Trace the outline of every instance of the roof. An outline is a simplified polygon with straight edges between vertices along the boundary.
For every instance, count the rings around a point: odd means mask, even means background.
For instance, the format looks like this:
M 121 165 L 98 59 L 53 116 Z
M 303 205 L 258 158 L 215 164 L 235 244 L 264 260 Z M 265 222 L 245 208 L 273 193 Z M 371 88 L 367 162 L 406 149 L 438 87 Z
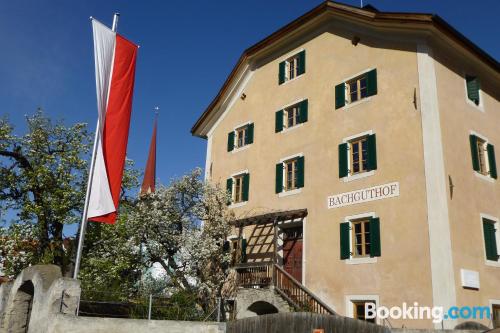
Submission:
M 373 24 L 382 23 L 405 24 L 414 24 L 423 30 L 433 27 L 446 36 L 449 37 L 476 56 L 482 61 L 498 73 L 500 73 L 500 63 L 486 52 L 480 48 L 445 21 L 437 15 L 425 13 L 380 12 L 374 7 L 370 5 L 360 8 L 331 1 L 326 1 L 283 27 L 244 51 L 217 94 L 209 105 L 193 126 L 191 130 L 192 134 L 206 139 L 206 135 L 201 133 L 200 128 L 204 122 L 208 119 L 225 94 L 227 93 L 234 78 L 246 63 L 248 59 L 262 50 L 276 43 L 285 37 L 313 20 L 326 13 L 335 13 L 369 22 Z
M 308 213 L 307 209 L 295 209 L 297 210 L 280 211 L 272 212 L 256 216 L 248 217 L 236 220 L 230 223 L 237 227 L 243 227 L 249 225 L 256 225 L 265 224 L 282 221 L 298 219 L 304 218 Z

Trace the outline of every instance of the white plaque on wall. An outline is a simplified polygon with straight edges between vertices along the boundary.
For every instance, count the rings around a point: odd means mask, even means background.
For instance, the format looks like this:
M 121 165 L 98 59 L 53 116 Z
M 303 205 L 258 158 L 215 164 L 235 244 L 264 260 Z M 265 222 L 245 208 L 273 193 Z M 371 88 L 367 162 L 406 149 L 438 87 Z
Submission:
M 465 288 L 469 288 L 478 289 L 480 288 L 479 273 L 479 272 L 471 270 L 463 269 L 461 269 L 461 282 L 463 287 Z
M 399 196 L 399 182 L 395 182 L 386 184 L 379 185 L 369 188 L 361 189 L 353 191 L 330 196 L 327 199 L 327 206 L 329 209 L 333 208 L 337 208 L 350 205 L 366 202 L 384 199 Z

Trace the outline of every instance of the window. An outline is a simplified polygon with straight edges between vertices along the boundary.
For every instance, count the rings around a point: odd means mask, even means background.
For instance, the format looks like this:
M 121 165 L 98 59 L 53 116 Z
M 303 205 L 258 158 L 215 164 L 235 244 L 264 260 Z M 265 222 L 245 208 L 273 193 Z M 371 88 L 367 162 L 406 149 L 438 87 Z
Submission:
M 354 140 L 350 142 L 350 168 L 352 174 L 368 171 L 368 162 L 367 158 L 368 152 L 368 139 L 366 136 L 361 138 Z
M 500 304 L 492 304 L 492 316 L 493 328 L 500 328 Z
M 372 258 L 381 256 L 380 231 L 380 219 L 371 215 L 367 215 L 359 217 L 347 218 L 346 222 L 340 223 L 340 244 L 341 260 L 352 259 Z
M 367 80 L 366 76 L 361 76 L 346 83 L 346 88 L 348 92 L 347 94 L 348 98 L 347 101 L 348 103 L 352 103 L 357 101 L 368 96 L 367 91 Z
M 367 304 L 375 304 L 375 302 L 370 300 L 354 300 L 353 302 L 352 300 L 353 310 L 353 318 L 369 322 L 374 323 L 376 322 L 376 318 L 366 318 L 365 310 Z
M 377 72 L 375 68 L 363 74 L 351 79 L 346 80 L 346 81 L 335 86 L 335 107 L 336 109 L 344 107 L 346 104 L 350 104 L 361 100 L 366 98 L 377 94 Z
M 227 183 L 226 184 L 228 192 L 230 196 L 230 202 L 227 204 L 235 204 L 244 202 L 248 201 L 249 193 L 249 173 L 244 173 L 237 175 L 227 179 Z
M 285 186 L 284 190 L 286 191 L 296 189 L 297 187 L 298 172 L 298 168 L 297 166 L 298 162 L 297 158 L 292 160 L 287 161 L 284 163 L 285 167 Z
M 499 260 L 498 248 L 497 246 L 499 236 L 497 232 L 498 226 L 498 221 L 488 218 L 482 217 L 483 226 L 483 230 L 485 249 L 485 255 L 487 260 L 490 261 L 498 262 Z
M 470 142 L 473 168 L 477 173 L 481 175 L 488 176 L 494 179 L 497 179 L 497 173 L 494 146 L 485 139 L 473 134 L 469 136 Z
M 359 220 L 355 220 L 351 222 L 352 228 L 352 236 L 353 252 L 352 257 L 363 257 L 370 256 L 370 219 L 361 219 Z
M 480 105 L 480 84 L 478 78 L 474 76 L 466 75 L 465 80 L 466 82 L 467 98 L 476 105 Z
M 370 134 L 368 135 L 364 135 L 350 139 L 339 145 L 339 176 L 340 178 L 353 176 L 378 169 L 377 168 L 376 138 L 375 134 Z
M 307 122 L 308 118 L 308 100 L 306 99 L 300 102 L 287 107 L 282 110 L 276 112 L 276 117 L 275 132 L 277 133 L 282 131 L 285 129 L 289 129 L 294 127 L 300 124 Z
M 279 84 L 283 84 L 284 82 L 292 80 L 297 77 L 305 73 L 305 51 L 302 51 L 297 54 L 280 63 L 279 66 Z
M 304 156 L 298 156 L 281 162 L 276 165 L 276 193 L 280 193 L 284 191 L 290 191 L 304 187 Z
M 227 148 L 228 152 L 232 151 L 235 149 L 241 148 L 248 145 L 253 143 L 254 135 L 254 124 L 249 122 L 247 125 L 241 126 L 234 130 L 228 133 L 228 143 Z

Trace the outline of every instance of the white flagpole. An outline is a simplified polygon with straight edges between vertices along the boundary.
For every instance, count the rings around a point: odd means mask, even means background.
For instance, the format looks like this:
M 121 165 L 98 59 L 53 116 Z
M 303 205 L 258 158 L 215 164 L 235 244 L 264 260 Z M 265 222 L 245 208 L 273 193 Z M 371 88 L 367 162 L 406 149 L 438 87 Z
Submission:
M 73 274 L 73 278 L 77 279 L 80 267 L 82 253 L 85 234 L 87 223 L 89 201 L 91 192 L 91 187 L 95 166 L 96 155 L 98 146 L 100 122 L 98 117 L 95 136 L 94 141 L 88 181 L 84 206 L 81 223 L 80 222 L 79 238 L 76 257 L 74 270 Z M 119 17 L 120 13 L 115 13 L 113 18 L 112 31 L 116 32 Z

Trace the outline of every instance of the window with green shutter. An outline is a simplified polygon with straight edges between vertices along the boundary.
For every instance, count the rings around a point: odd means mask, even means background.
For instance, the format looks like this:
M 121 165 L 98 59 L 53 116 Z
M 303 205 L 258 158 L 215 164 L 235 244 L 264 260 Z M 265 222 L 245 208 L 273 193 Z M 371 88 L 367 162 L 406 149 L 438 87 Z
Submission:
M 242 201 L 248 201 L 249 199 L 249 189 L 250 175 L 247 173 L 243 175 L 243 180 L 242 197 Z
M 350 223 L 348 222 L 343 222 L 345 223 L 340 223 L 340 259 L 342 260 L 349 259 L 351 255 L 350 244 Z
M 300 188 L 304 187 L 304 183 L 305 167 L 305 161 L 303 156 L 297 158 L 297 171 L 296 188 Z
M 471 155 L 473 170 L 483 175 L 488 176 L 494 179 L 497 179 L 497 171 L 495 153 L 494 146 L 489 143 L 484 139 L 476 135 L 472 134 L 469 137 L 471 151 Z
M 335 88 L 335 108 L 337 109 L 342 107 L 345 106 L 345 83 L 340 83 L 342 84 L 338 84 Z
M 286 60 L 279 63 L 279 83 L 280 85 L 287 81 L 291 80 L 305 73 L 306 67 L 306 56 L 305 49 L 297 54 L 291 57 Z
M 480 172 L 479 154 L 478 145 L 478 140 L 477 136 L 471 134 L 469 137 L 471 152 L 473 170 Z
M 283 190 L 283 167 L 284 169 L 283 163 L 279 163 L 277 164 L 276 165 L 276 169 L 275 188 L 275 192 L 277 193 L 281 193 Z
M 335 90 L 335 108 L 337 109 L 342 107 L 348 104 L 356 102 L 368 97 L 372 96 L 377 94 L 377 70 L 373 69 L 361 75 L 340 84 L 336 85 Z
M 228 178 L 226 182 L 226 189 L 228 193 L 229 197 L 228 202 L 228 204 L 231 204 L 232 200 L 232 196 L 233 196 L 232 192 L 233 186 L 233 180 L 232 178 Z
M 479 92 L 480 88 L 480 84 L 478 78 L 474 76 L 466 75 L 466 79 L 465 77 L 466 82 L 467 96 L 469 100 L 473 102 L 477 105 L 479 105 L 480 101 L 480 94 Z
M 487 144 L 487 150 L 489 165 L 489 173 L 492 178 L 497 179 L 497 173 L 496 160 L 495 155 L 494 146 L 490 144 Z
M 376 170 L 377 168 L 377 157 L 376 140 L 376 136 L 377 135 L 373 134 L 367 137 L 367 146 L 368 150 L 367 163 L 367 171 Z
M 345 143 L 339 144 L 339 178 L 361 174 L 369 171 L 373 171 L 377 169 L 377 159 L 376 136 L 374 133 L 369 135 L 365 135 L 352 139 Z
M 280 110 L 276 112 L 275 117 L 275 132 L 277 133 L 282 131 L 283 129 L 284 111 L 282 110 Z
M 370 257 L 380 257 L 381 255 L 380 228 L 380 219 L 377 217 L 375 217 L 370 219 Z
M 308 100 L 306 99 L 299 103 L 299 123 L 304 123 L 308 121 Z
M 483 225 L 484 239 L 486 256 L 487 260 L 498 261 L 499 257 L 497 247 L 496 225 L 495 221 L 493 221 L 483 218 Z
M 235 135 L 234 131 L 232 131 L 228 133 L 227 151 L 229 152 L 233 150 L 234 149 L 235 139 Z
M 286 69 L 286 63 L 287 62 L 283 61 L 279 63 L 279 83 L 280 85 L 284 83 L 286 79 L 285 73 Z
M 349 173 L 348 164 L 348 145 L 347 143 L 343 143 L 338 146 L 339 170 L 339 178 L 347 177 Z

